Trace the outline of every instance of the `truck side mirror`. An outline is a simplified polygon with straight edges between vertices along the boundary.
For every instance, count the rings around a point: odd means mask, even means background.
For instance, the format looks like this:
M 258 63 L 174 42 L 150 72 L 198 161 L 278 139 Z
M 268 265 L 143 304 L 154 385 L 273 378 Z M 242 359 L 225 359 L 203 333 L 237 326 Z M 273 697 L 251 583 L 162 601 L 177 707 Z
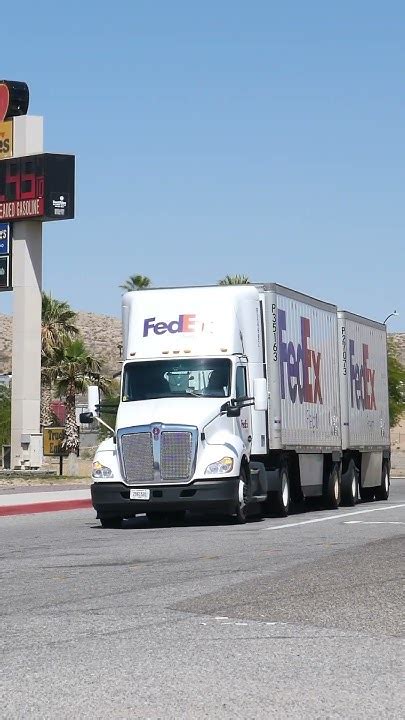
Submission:
M 257 410 L 264 411 L 268 409 L 268 398 L 267 383 L 266 378 L 255 378 L 253 382 L 254 400 L 254 409 Z
M 221 414 L 226 412 L 227 417 L 239 417 L 241 413 L 240 407 L 237 405 L 232 404 L 232 400 L 231 402 L 226 402 L 221 406 L 220 410 Z
M 92 412 L 81 412 L 79 416 L 79 420 L 81 424 L 90 424 L 94 421 L 94 416 Z

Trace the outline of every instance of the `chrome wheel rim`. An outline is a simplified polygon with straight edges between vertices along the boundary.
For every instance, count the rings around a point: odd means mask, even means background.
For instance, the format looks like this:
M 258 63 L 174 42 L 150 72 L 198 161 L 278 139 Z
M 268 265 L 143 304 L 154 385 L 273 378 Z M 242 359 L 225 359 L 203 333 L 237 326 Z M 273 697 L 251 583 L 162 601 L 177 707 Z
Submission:
M 246 506 L 247 494 L 247 486 L 245 482 L 241 479 L 239 481 L 238 494 L 239 506 L 242 511 L 243 511 Z
M 352 495 L 353 499 L 356 499 L 357 493 L 357 484 L 355 475 L 353 475 L 352 484 L 351 486 L 352 490 Z
M 335 474 L 334 487 L 334 496 L 336 501 L 338 500 L 339 496 L 339 485 L 338 478 Z
M 289 497 L 289 492 L 288 481 L 285 473 L 283 473 L 282 478 L 282 500 L 284 508 L 288 507 Z

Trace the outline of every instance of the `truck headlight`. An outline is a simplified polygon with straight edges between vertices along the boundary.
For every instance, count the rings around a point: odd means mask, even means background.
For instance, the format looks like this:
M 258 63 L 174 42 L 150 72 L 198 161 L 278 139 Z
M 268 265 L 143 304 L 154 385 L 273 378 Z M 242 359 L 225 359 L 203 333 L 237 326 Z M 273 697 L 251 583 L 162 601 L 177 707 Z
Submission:
M 92 467 L 92 477 L 97 479 L 104 478 L 114 478 L 112 470 L 108 467 L 100 463 L 99 461 L 94 461 Z
M 220 460 L 215 462 L 208 465 L 205 470 L 205 474 L 221 474 L 230 472 L 233 468 L 234 463 L 233 458 L 229 457 L 224 457 Z

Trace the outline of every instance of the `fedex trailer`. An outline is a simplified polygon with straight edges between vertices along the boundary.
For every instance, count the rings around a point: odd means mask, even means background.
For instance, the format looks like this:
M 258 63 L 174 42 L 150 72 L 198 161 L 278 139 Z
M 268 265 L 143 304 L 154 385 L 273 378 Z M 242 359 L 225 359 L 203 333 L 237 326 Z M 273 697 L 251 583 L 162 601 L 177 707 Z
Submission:
M 341 502 L 351 505 L 359 499 L 388 498 L 390 461 L 385 326 L 338 310 L 335 306 L 272 283 L 240 286 L 160 289 L 125 293 L 122 302 L 123 336 L 123 362 L 120 399 L 114 435 L 101 443 L 94 458 L 91 487 L 93 504 L 103 527 L 117 527 L 123 519 L 145 512 L 152 523 L 166 517 L 179 518 L 187 511 L 213 511 L 232 515 L 237 522 L 245 522 L 249 513 L 275 513 L 286 516 L 292 502 L 318 496 L 328 508 L 337 508 Z M 95 401 L 82 421 L 92 419 L 97 410 Z
M 385 325 L 358 316 L 348 312 L 338 311 L 338 320 L 340 351 L 340 368 L 339 372 L 342 415 L 342 489 L 343 497 L 347 504 L 354 504 L 354 488 L 358 487 L 362 500 L 371 500 L 375 497 L 382 500 L 388 499 L 389 491 L 390 456 L 390 433 L 388 401 L 388 382 L 386 336 Z M 381 483 L 377 481 L 381 471 Z

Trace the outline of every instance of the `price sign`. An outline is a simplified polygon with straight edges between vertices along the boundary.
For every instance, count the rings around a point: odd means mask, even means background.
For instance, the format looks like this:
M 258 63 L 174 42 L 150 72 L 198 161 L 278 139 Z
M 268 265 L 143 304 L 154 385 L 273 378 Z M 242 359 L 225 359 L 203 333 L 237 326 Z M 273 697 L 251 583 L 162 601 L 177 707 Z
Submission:
M 74 156 L 45 153 L 24 157 L 7 159 L 0 163 L 0 221 L 16 221 L 30 219 L 38 219 L 44 221 L 70 219 L 74 218 L 74 183 L 75 161 Z

